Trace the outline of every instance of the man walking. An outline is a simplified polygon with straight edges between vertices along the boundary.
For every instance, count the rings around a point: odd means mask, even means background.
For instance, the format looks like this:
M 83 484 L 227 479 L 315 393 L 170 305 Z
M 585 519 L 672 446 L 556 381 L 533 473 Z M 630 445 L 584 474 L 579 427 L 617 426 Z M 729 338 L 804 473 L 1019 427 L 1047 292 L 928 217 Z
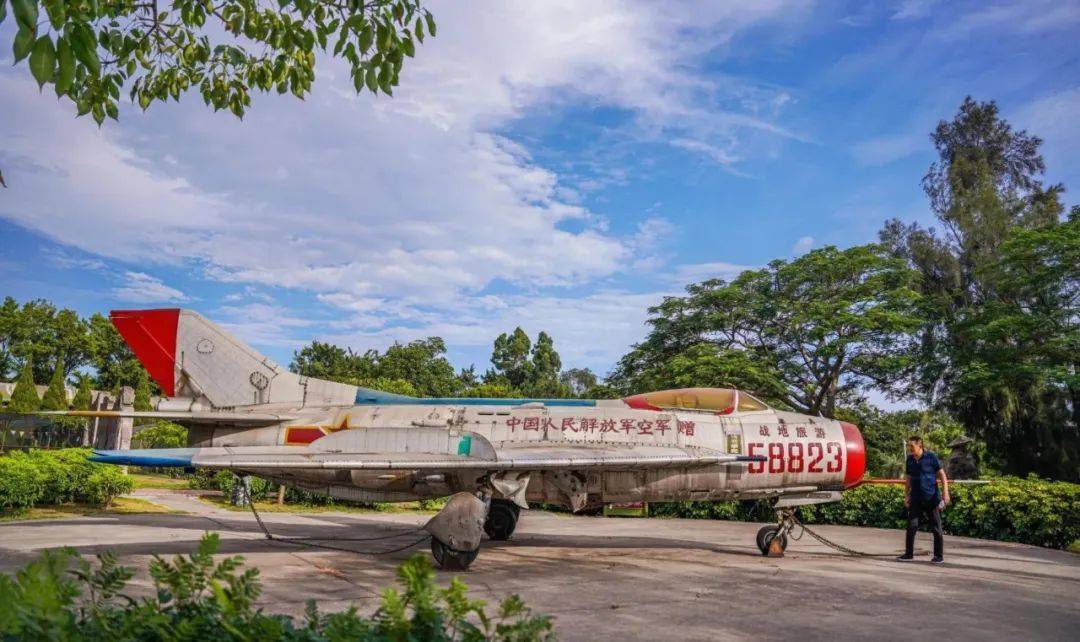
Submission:
M 898 557 L 898 561 L 913 561 L 914 541 L 921 519 L 928 519 L 933 533 L 934 553 L 931 562 L 935 564 L 943 564 L 943 531 L 940 510 L 951 502 L 947 477 L 936 454 L 925 450 L 921 438 L 917 436 L 908 438 L 907 449 L 909 454 L 906 461 L 905 491 L 904 502 L 908 510 L 908 521 L 905 544 L 905 553 Z M 939 494 L 938 479 L 940 479 L 943 494 Z

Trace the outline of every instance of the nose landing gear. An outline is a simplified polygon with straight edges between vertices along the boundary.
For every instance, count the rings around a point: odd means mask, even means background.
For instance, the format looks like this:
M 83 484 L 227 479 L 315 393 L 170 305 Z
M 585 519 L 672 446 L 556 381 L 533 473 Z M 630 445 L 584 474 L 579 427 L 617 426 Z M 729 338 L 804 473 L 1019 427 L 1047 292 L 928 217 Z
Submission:
M 782 557 L 788 543 L 788 535 L 794 527 L 794 508 L 789 508 L 777 508 L 778 524 L 764 526 L 757 532 L 756 543 L 763 556 L 776 557 Z

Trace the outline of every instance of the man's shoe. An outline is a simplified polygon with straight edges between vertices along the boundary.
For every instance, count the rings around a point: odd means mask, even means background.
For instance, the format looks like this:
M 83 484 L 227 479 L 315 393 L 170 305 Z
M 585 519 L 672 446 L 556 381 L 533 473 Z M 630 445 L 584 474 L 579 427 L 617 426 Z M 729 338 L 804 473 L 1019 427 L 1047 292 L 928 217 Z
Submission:
M 936 556 L 931 559 L 931 563 L 934 564 L 939 565 L 943 565 L 945 560 L 941 557 Z
M 911 555 L 903 554 L 905 555 L 897 556 L 896 561 L 906 562 L 915 560 L 913 559 L 915 558 Z

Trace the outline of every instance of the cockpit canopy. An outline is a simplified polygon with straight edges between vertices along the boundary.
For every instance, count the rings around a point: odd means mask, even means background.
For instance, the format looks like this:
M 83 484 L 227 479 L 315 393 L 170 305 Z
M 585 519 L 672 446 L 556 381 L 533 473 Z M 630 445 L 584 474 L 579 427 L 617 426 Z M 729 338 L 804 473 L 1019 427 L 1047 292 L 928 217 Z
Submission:
M 750 412 L 767 410 L 768 406 L 748 393 L 728 388 L 683 388 L 645 393 L 624 398 L 623 401 L 633 408 L 658 410 L 665 409 L 694 410 L 710 412 L 723 415 L 735 412 Z

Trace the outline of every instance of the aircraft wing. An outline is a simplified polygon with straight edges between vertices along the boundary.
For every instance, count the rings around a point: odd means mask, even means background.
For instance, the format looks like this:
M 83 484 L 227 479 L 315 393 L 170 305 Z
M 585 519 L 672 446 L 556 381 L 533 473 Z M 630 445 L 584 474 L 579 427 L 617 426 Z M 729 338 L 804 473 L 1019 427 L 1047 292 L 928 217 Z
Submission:
M 702 448 L 586 443 L 555 443 L 544 441 L 506 446 L 496 446 L 479 434 L 468 432 L 452 433 L 444 429 L 416 427 L 395 429 L 374 428 L 342 431 L 318 440 L 309 446 L 218 447 L 159 450 L 94 451 L 94 461 L 128 465 L 177 466 L 248 470 L 289 469 L 393 470 L 472 470 L 505 471 L 512 470 L 668 468 L 726 465 L 765 461 L 765 457 L 729 454 Z
M 282 422 L 293 421 L 295 417 L 270 413 L 224 412 L 117 411 L 105 410 L 74 410 L 72 411 L 39 411 L 37 415 L 95 418 L 122 418 L 161 419 L 184 425 L 201 424 L 222 424 L 243 427 L 256 427 L 274 425 Z

